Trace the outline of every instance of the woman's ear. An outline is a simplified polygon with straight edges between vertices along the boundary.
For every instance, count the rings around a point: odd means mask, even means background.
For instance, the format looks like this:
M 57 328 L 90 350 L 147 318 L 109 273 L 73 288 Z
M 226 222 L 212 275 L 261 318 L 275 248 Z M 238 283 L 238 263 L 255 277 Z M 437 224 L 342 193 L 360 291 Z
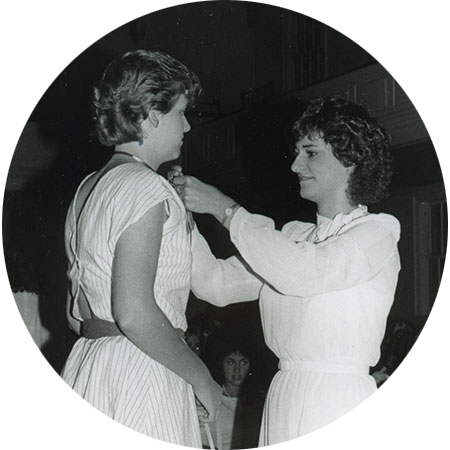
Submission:
M 151 125 L 155 128 L 157 128 L 159 124 L 159 119 L 160 113 L 154 110 L 151 110 L 148 115 L 147 118 Z

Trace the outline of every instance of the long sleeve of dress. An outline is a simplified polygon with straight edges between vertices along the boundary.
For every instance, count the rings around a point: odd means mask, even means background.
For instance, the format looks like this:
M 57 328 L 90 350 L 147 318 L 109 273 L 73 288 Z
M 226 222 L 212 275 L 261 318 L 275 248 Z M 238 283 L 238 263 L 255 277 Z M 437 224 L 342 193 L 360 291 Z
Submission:
M 233 303 L 255 300 L 259 298 L 259 292 L 262 286 L 260 279 L 247 268 L 244 263 L 234 256 L 225 260 L 216 258 L 211 251 L 207 242 L 195 227 L 192 233 L 192 242 L 191 246 L 192 254 L 192 275 L 191 288 L 196 297 L 203 300 L 220 307 Z
M 257 274 L 279 292 L 286 295 L 304 297 L 309 297 L 337 290 L 345 289 L 366 282 L 382 270 L 388 259 L 395 256 L 400 230 L 399 223 L 394 217 L 384 214 L 372 214 L 361 217 L 343 226 L 339 233 L 329 237 L 321 242 L 298 241 L 290 237 L 284 230 L 276 231 L 272 220 L 263 216 L 251 214 L 241 207 L 233 217 L 230 230 L 231 239 L 244 259 Z

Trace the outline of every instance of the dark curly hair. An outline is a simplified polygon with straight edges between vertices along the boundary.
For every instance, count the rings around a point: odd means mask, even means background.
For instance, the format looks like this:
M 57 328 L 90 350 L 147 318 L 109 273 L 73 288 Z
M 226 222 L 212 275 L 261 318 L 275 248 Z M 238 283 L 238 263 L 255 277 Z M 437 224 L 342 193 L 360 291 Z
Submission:
M 392 174 L 392 160 L 390 152 L 390 137 L 384 128 L 366 107 L 338 97 L 333 97 L 328 99 L 318 98 L 312 100 L 302 115 L 293 124 L 293 134 L 296 142 L 305 137 L 318 136 L 331 145 L 334 156 L 346 167 L 354 167 L 348 183 L 347 195 L 352 205 L 363 204 L 367 205 L 378 202 L 387 196 Z
M 211 337 L 206 342 L 206 346 L 204 355 L 207 365 L 216 381 L 220 384 L 224 382 L 223 363 L 224 359 L 233 353 L 240 353 L 248 359 L 252 363 L 254 350 L 252 344 L 249 340 L 248 336 L 234 331 L 222 331 Z
M 185 94 L 188 100 L 188 105 L 192 106 L 200 94 L 201 88 L 198 77 L 180 62 L 168 55 L 161 52 L 141 50 L 126 53 L 112 62 L 106 67 L 101 80 L 93 89 L 94 125 L 99 140 L 103 145 L 110 146 L 137 141 L 142 138 L 141 123 L 152 109 L 164 113 L 169 112 L 181 94 Z

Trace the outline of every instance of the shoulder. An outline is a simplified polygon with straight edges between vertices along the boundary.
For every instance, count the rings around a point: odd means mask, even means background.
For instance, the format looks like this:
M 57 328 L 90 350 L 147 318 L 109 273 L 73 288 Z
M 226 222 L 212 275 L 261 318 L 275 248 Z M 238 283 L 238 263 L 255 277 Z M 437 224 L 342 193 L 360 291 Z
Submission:
M 144 201 L 147 202 L 151 199 L 158 201 L 162 201 L 173 196 L 173 191 L 167 181 L 160 175 L 146 167 L 140 164 L 134 163 L 127 163 L 113 169 L 109 175 L 109 186 L 111 197 L 115 199 L 116 203 L 121 203 L 129 201 L 136 202 Z
M 107 174 L 108 178 L 102 189 L 102 200 L 101 213 L 107 225 L 109 232 L 109 238 L 112 243 L 117 242 L 119 238 L 127 228 L 139 222 L 143 224 L 148 220 L 165 217 L 165 210 L 160 206 L 166 207 L 167 202 L 173 195 L 165 185 L 162 177 L 141 164 L 127 163 L 116 167 Z
M 357 229 L 361 231 L 361 232 L 377 234 L 387 234 L 392 235 L 397 242 L 400 237 L 401 228 L 400 223 L 393 215 L 382 213 L 369 213 L 354 220 L 345 227 L 348 230 Z
M 392 215 L 384 213 L 370 213 L 360 218 L 362 223 L 371 223 L 381 227 L 384 227 L 393 231 L 400 231 L 400 223 L 397 218 Z
M 135 221 L 142 217 L 146 212 L 157 204 L 166 202 L 166 200 L 172 198 L 173 194 L 165 182 L 164 178 L 143 165 L 134 163 L 127 163 L 119 166 L 111 170 L 108 181 L 104 189 L 104 199 L 103 208 L 113 214 L 116 220 L 120 222 L 126 223 L 130 220 Z
M 282 229 L 282 233 L 295 240 L 300 239 L 306 235 L 308 235 L 316 228 L 315 224 L 307 222 L 296 221 L 292 221 L 285 224 Z
M 144 186 L 142 187 L 149 186 L 157 187 L 162 186 L 166 187 L 167 183 L 163 177 L 152 170 L 140 164 L 134 163 L 126 163 L 128 164 L 123 164 L 114 169 L 111 175 L 113 183 L 121 183 L 125 181 L 131 182 L 135 185 Z

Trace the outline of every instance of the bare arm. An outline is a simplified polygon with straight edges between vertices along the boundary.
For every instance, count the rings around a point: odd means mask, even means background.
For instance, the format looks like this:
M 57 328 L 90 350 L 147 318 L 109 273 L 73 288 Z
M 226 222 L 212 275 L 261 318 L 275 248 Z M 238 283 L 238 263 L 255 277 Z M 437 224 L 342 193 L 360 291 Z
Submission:
M 213 418 L 220 401 L 221 390 L 212 378 L 206 366 L 185 343 L 156 303 L 154 292 L 154 287 L 161 241 L 164 216 L 163 204 L 158 204 L 147 212 L 144 217 L 127 229 L 118 240 L 114 256 L 112 290 L 112 308 L 114 317 L 120 329 L 136 346 L 153 359 L 171 370 L 193 386 L 195 393 Z

